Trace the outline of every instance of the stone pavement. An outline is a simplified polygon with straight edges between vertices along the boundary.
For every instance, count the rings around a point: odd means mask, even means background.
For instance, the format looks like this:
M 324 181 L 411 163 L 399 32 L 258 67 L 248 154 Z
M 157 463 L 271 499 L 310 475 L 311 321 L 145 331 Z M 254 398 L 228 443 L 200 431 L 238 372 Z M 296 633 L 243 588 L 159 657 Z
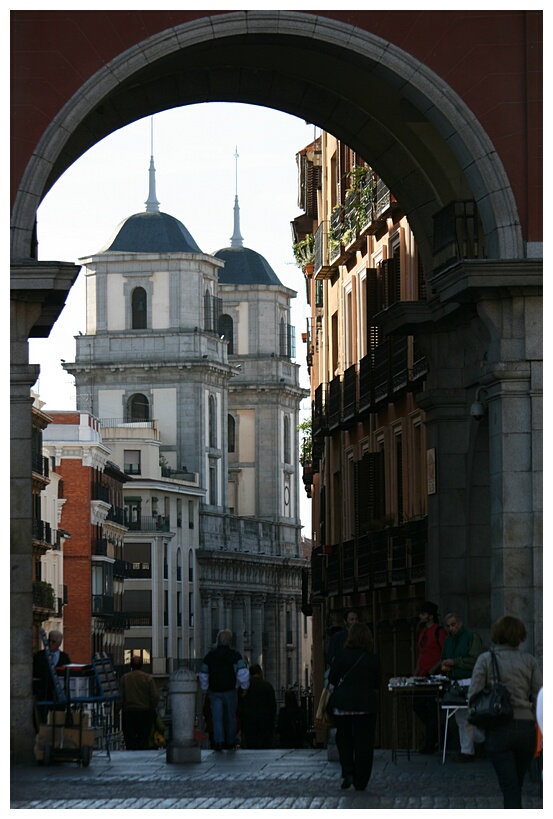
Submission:
M 109 760 L 104 752 L 96 752 L 86 769 L 75 762 L 58 762 L 46 767 L 37 764 L 11 766 L 11 809 L 317 809 L 502 809 L 502 799 L 491 764 L 482 758 L 468 764 L 455 763 L 453 752 L 443 766 L 437 754 L 431 758 L 412 753 L 409 761 L 404 751 L 393 764 L 390 750 L 377 750 L 371 780 L 365 792 L 341 791 L 340 763 L 328 760 L 327 751 L 318 749 L 286 750 L 275 749 L 258 751 L 239 749 L 233 752 L 201 751 L 201 763 L 167 764 L 165 751 L 113 751 Z M 542 809 L 541 785 L 527 777 L 522 803 L 526 809 Z

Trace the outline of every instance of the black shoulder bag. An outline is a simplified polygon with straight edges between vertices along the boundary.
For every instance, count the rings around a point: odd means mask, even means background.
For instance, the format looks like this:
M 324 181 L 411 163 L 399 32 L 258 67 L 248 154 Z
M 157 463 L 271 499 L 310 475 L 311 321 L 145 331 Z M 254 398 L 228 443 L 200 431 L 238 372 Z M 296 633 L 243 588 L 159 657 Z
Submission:
M 479 692 L 473 695 L 469 701 L 467 719 L 469 723 L 485 730 L 489 730 L 508 721 L 513 718 L 513 710 L 508 689 L 500 682 L 499 670 L 495 653 L 490 649 L 492 661 L 492 682 Z
M 335 691 L 343 682 L 346 678 L 355 668 L 363 658 L 366 654 L 361 654 L 352 667 L 340 678 L 329 697 L 328 702 L 326 708 L 328 714 L 333 716 L 334 710 Z

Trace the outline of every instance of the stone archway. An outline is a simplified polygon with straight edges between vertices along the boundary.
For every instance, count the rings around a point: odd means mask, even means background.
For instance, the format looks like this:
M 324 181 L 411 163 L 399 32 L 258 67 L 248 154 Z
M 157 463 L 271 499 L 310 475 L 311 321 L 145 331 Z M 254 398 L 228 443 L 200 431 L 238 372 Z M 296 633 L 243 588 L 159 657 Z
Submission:
M 444 81 L 407 53 L 376 36 L 337 21 L 293 11 L 251 11 L 207 17 L 158 34 L 123 53 L 88 81 L 51 122 L 26 170 L 13 211 L 12 256 L 23 259 L 31 255 L 36 207 L 55 181 L 86 150 L 109 133 L 141 117 L 176 106 L 209 101 L 237 101 L 275 108 L 311 121 L 338 136 L 369 161 L 400 200 L 412 226 L 426 270 L 431 268 L 432 215 L 450 200 L 475 198 L 484 227 L 488 258 L 514 258 L 523 256 L 519 219 L 508 180 L 496 152 L 476 118 Z
M 496 608 L 502 607 L 511 583 L 504 568 L 503 543 L 510 538 L 512 573 L 520 575 L 518 557 L 537 537 L 532 528 L 536 488 L 526 488 L 523 511 L 527 528 L 522 541 L 517 528 L 521 508 L 502 508 L 509 469 L 508 437 L 514 432 L 520 433 L 520 451 L 527 461 L 532 453 L 526 430 L 516 430 L 518 396 L 522 394 L 527 417 L 537 418 L 534 365 L 539 360 L 539 331 L 534 330 L 535 349 L 524 349 L 526 327 L 538 327 L 538 317 L 511 301 L 510 285 L 520 301 L 527 298 L 521 287 L 538 287 L 530 266 L 520 262 L 525 256 L 518 213 L 507 175 L 485 131 L 461 99 L 437 75 L 407 53 L 379 37 L 329 18 L 289 11 L 251 11 L 205 17 L 160 33 L 121 54 L 85 83 L 48 126 L 23 176 L 12 213 L 12 257 L 14 265 L 17 313 L 12 324 L 12 409 L 22 441 L 30 431 L 29 388 L 38 377 L 24 350 L 31 327 L 55 321 L 78 269 L 61 263 L 33 261 L 35 221 L 39 203 L 64 171 L 90 147 L 113 131 L 151 113 L 186 104 L 213 101 L 237 101 L 271 107 L 309 120 L 339 137 L 367 159 L 399 199 L 412 226 L 425 268 L 432 270 L 432 216 L 450 200 L 475 198 L 483 224 L 488 259 L 504 263 L 493 269 L 488 264 L 472 271 L 458 269 L 439 284 L 445 312 L 456 299 L 468 305 L 479 287 L 481 320 L 488 326 L 493 349 L 483 374 L 476 367 L 444 396 L 429 396 L 429 410 L 434 407 L 437 446 L 447 431 L 444 407 L 465 427 L 466 385 L 480 383 L 486 375 L 494 405 L 496 451 L 494 497 L 499 498 L 493 522 L 497 569 L 507 580 L 498 583 Z M 27 622 L 32 606 L 30 590 L 30 521 L 27 510 L 25 458 L 20 454 L 19 486 L 11 517 L 26 525 L 16 528 L 12 572 L 12 609 L 18 616 L 12 622 L 14 653 L 19 658 L 12 668 L 12 735 L 17 753 L 29 754 L 33 742 L 29 724 L 31 700 L 20 681 L 29 679 Z M 514 314 L 518 324 L 518 336 L 511 341 L 513 370 L 505 375 L 500 362 L 505 350 L 504 335 Z M 532 615 L 536 609 L 526 587 L 519 593 L 524 611 Z M 440 555 L 445 527 L 440 523 L 434 538 L 436 555 Z M 506 302 L 499 312 L 493 294 L 501 286 Z M 448 373 L 452 371 L 445 344 L 441 353 Z M 412 319 L 399 316 L 395 326 Z M 526 356 L 524 372 L 517 363 Z M 33 288 L 37 299 L 28 298 Z

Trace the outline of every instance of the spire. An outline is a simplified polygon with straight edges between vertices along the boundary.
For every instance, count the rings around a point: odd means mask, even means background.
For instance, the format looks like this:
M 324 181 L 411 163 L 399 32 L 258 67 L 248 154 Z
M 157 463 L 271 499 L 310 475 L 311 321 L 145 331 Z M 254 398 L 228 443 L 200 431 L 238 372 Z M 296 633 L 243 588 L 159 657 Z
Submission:
M 238 157 L 239 157 L 236 146 L 235 151 L 236 168 L 235 175 L 236 178 L 235 187 L 234 222 L 234 230 L 233 235 L 231 238 L 231 247 L 243 247 L 243 238 L 240 232 L 240 213 L 238 201 L 237 177 L 238 169 Z
M 159 212 L 160 208 L 160 204 L 157 199 L 156 195 L 155 176 L 155 172 L 153 150 L 153 116 L 151 119 L 151 154 L 149 172 L 149 192 L 147 201 L 145 202 L 146 206 L 146 212 Z

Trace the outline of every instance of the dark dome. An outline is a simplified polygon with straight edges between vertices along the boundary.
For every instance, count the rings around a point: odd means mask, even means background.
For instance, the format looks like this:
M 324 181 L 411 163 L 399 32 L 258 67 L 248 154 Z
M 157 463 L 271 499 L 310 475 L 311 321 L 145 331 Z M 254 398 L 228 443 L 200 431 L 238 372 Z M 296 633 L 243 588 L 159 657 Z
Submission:
M 281 285 L 280 281 L 266 259 L 258 253 L 248 248 L 242 247 L 227 247 L 217 251 L 212 255 L 225 262 L 225 267 L 219 270 L 219 283 L 223 284 L 250 285 L 264 284 Z
M 152 253 L 187 252 L 198 253 L 202 252 L 186 228 L 180 221 L 168 214 L 161 212 L 141 212 L 133 215 L 124 220 L 117 228 L 114 235 L 100 252 L 114 251 Z

